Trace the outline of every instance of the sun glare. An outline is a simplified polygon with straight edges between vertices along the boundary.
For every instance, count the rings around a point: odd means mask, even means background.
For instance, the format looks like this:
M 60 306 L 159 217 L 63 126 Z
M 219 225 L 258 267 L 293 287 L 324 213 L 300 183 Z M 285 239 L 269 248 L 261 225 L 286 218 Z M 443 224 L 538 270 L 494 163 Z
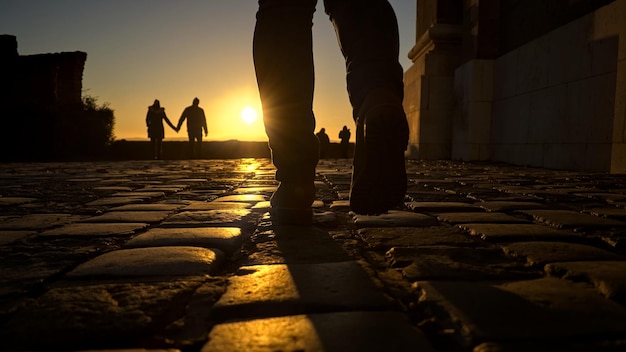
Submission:
M 257 118 L 257 112 L 251 107 L 249 106 L 245 106 L 241 112 L 241 119 L 247 124 L 252 124 Z

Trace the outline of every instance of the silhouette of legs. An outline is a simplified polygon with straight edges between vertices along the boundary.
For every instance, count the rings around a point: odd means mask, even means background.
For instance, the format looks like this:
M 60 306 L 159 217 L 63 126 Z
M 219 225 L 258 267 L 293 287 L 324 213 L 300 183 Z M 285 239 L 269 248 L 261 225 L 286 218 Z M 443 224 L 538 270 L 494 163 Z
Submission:
M 399 49 L 398 25 L 393 9 L 386 0 L 325 0 L 325 8 L 335 28 L 341 49 L 346 61 L 347 85 L 356 125 L 356 145 L 354 157 L 350 204 L 352 211 L 363 214 L 381 214 L 403 203 L 406 190 L 406 173 L 404 155 L 408 142 L 408 125 L 402 104 L 403 96 L 403 70 L 398 61 Z
M 346 60 L 348 90 L 353 108 L 357 131 L 351 195 L 351 208 L 358 213 L 380 214 L 402 203 L 406 189 L 406 174 L 404 162 L 404 151 L 408 142 L 408 126 L 402 106 L 403 92 L 403 71 L 398 61 L 399 48 L 397 22 L 392 8 L 386 0 L 325 0 L 325 8 L 335 27 L 341 48 Z M 318 141 L 314 134 L 315 121 L 312 109 L 314 76 L 311 26 L 317 0 L 260 0 L 254 37 L 253 53 L 259 91 L 263 107 L 265 127 L 272 153 L 272 160 L 277 169 L 276 178 L 281 183 L 271 199 L 272 215 L 280 222 L 308 223 L 312 218 L 311 205 L 315 197 L 314 176 L 319 154 Z
M 314 133 L 315 123 L 312 107 L 314 80 L 311 26 L 317 0 L 260 0 L 254 37 L 253 53 L 258 85 L 263 108 L 265 129 L 268 136 L 273 162 L 277 169 L 276 178 L 280 183 L 278 188 L 270 200 L 272 207 L 272 215 L 278 222 L 289 223 L 310 223 L 312 218 L 311 205 L 315 196 L 314 180 L 319 151 L 318 141 Z
M 189 148 L 189 152 L 190 158 L 201 158 L 202 148 L 202 131 L 199 132 L 201 133 L 196 133 L 188 132 Z
M 162 156 L 162 139 L 156 138 L 151 138 L 151 148 L 153 153 L 153 157 L 154 159 L 158 159 L 160 160 Z

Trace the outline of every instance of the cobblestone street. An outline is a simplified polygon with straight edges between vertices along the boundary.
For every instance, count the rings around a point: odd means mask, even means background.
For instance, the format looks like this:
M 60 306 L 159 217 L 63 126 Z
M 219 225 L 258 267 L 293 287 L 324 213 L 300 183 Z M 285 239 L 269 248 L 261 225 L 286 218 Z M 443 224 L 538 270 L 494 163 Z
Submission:
M 85 350 L 254 351 L 448 351 L 457 352 L 554 351 L 626 351 L 626 175 L 597 174 L 529 168 L 490 163 L 466 163 L 450 161 L 408 162 L 409 187 L 404 208 L 379 216 L 356 216 L 348 211 L 351 161 L 346 159 L 322 160 L 318 166 L 314 226 L 274 226 L 268 214 L 269 198 L 276 187 L 274 168 L 268 159 L 207 160 L 0 164 L 0 350 Z

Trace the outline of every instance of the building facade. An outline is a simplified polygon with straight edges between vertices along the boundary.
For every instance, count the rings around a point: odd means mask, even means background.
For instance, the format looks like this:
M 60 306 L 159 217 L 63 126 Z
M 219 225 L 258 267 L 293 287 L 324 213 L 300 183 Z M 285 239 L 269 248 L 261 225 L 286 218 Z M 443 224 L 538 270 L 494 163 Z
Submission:
M 411 130 L 408 157 L 418 159 L 488 160 L 548 168 L 621 173 L 626 172 L 626 23 L 626 0 L 417 0 L 416 44 L 408 55 L 414 64 L 405 72 L 405 107 Z

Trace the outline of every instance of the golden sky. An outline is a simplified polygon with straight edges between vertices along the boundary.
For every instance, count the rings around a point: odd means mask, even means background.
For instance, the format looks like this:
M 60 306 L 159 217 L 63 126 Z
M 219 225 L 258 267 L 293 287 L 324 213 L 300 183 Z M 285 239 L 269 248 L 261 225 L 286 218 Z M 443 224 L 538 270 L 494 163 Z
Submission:
M 198 97 L 206 114 L 210 140 L 225 140 L 232 139 L 266 141 L 260 114 L 261 108 L 257 90 L 252 59 L 252 40 L 257 3 L 252 0 L 0 0 L 0 34 L 16 35 L 20 55 L 83 50 L 88 55 L 83 76 L 83 95 L 96 96 L 98 103 L 107 103 L 115 112 L 115 139 L 146 139 L 145 114 L 154 99 L 159 99 L 172 123 L 176 124 L 184 108 L 192 103 L 193 97 Z M 338 141 L 338 132 L 345 125 L 353 129 L 350 107 L 345 87 L 345 67 L 332 26 L 320 0 L 315 14 L 313 31 L 316 80 L 314 107 L 317 123 L 316 132 L 324 126 L 332 141 Z M 405 70 L 411 65 L 406 55 L 415 42 L 415 28 L 416 0 L 391 0 L 399 21 L 401 41 L 400 60 Z M 243 122 L 242 111 L 249 106 L 260 116 L 252 122 Z M 178 134 L 167 127 L 165 139 L 186 138 L 185 128 Z

